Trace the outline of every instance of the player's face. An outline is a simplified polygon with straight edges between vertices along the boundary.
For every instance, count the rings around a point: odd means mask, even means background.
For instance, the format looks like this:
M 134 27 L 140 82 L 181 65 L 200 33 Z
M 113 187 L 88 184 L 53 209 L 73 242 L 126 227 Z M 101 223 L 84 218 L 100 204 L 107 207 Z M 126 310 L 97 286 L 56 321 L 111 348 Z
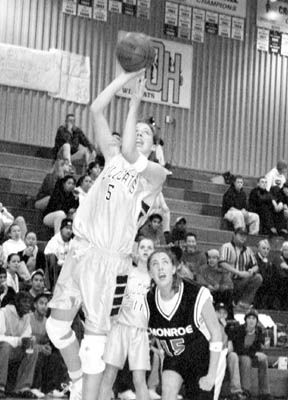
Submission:
M 35 291 L 39 291 L 39 292 L 44 289 L 44 281 L 43 277 L 39 274 L 37 274 L 33 277 L 32 282 L 32 287 Z
M 259 252 L 262 257 L 265 258 L 269 255 L 270 250 L 270 246 L 264 243 L 260 243 L 258 249 Z
M 153 138 L 153 133 L 150 127 L 146 123 L 139 122 L 136 126 L 136 146 L 139 152 L 143 154 L 144 156 L 149 157 L 149 156 L 154 149 Z
M 139 261 L 141 261 L 147 263 L 147 260 L 154 250 L 154 244 L 152 240 L 148 239 L 142 239 L 139 244 L 138 249 L 138 255 Z
M 11 239 L 15 240 L 19 240 L 21 236 L 21 231 L 19 226 L 18 225 L 14 225 L 11 229 L 10 231 L 10 235 Z
M 161 288 L 172 288 L 173 276 L 176 272 L 176 268 L 173 264 L 168 254 L 164 252 L 158 252 L 160 253 L 155 253 L 150 261 L 150 273 L 151 277 L 159 288 L 161 291 Z
M 48 305 L 48 299 L 45 297 L 40 297 L 40 298 L 35 304 L 35 308 L 38 313 L 43 316 L 46 316 L 48 308 L 47 303 Z
M 25 239 L 25 243 L 27 247 L 31 246 L 34 247 L 36 246 L 37 240 L 36 234 L 33 232 L 29 232 L 31 233 L 28 233 Z

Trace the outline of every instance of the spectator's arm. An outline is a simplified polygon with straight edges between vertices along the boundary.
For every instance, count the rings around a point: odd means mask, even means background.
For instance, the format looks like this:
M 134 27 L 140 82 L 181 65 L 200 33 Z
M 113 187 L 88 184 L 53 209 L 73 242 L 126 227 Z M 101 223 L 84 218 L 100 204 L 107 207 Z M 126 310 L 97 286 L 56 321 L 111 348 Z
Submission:
M 83 145 L 83 146 L 88 148 L 91 153 L 94 151 L 96 151 L 94 146 L 92 144 L 88 139 L 80 128 L 77 128 L 77 132 L 79 136 L 79 143 Z
M 7 336 L 6 333 L 6 326 L 4 313 L 1 309 L 0 312 L 0 342 L 5 342 L 11 345 L 11 346 L 15 348 L 21 345 L 21 337 Z
M 230 353 L 234 351 L 234 348 L 232 340 L 228 340 L 228 345 L 227 343 L 228 347 L 228 353 Z

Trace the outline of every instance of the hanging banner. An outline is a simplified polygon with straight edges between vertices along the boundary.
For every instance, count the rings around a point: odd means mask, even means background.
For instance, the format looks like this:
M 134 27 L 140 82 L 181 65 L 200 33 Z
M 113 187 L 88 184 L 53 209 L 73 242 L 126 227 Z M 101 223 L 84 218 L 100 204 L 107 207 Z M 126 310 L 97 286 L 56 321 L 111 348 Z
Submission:
M 216 35 L 218 34 L 218 14 L 207 11 L 206 13 L 205 26 L 205 31 L 208 33 Z
M 204 42 L 205 28 L 205 11 L 200 9 L 193 9 L 192 26 L 192 33 L 191 37 L 192 41 L 203 43 Z
M 276 54 L 280 54 L 281 44 L 281 33 L 277 31 L 270 31 L 269 36 L 269 49 L 271 53 Z
M 178 37 L 181 38 L 190 40 L 191 36 L 192 16 L 192 8 L 187 6 L 181 5 L 179 7 L 178 34 Z
M 183 4 L 189 6 L 203 9 L 214 12 L 220 13 L 227 14 L 232 16 L 246 18 L 246 0 L 175 0 L 179 4 Z M 248 0 L 251 1 L 257 1 L 255 0 Z
M 258 28 L 257 31 L 257 50 L 262 51 L 268 52 L 269 50 L 269 30 L 261 28 Z
M 166 1 L 165 6 L 165 15 L 164 30 L 164 34 L 168 36 L 175 37 L 177 37 L 178 31 L 178 4 L 168 1 Z
M 93 18 L 96 20 L 104 22 L 108 21 L 107 20 L 108 1 L 108 0 L 94 0 L 93 14 Z
M 92 0 L 79 0 L 78 7 L 78 16 L 88 18 L 92 18 Z
M 136 0 L 123 0 L 122 11 L 123 14 L 126 15 L 132 16 L 136 16 Z
M 59 91 L 60 82 L 61 56 L 47 51 L 42 51 L 29 48 L 4 44 L 0 44 L 0 84 L 10 86 L 41 91 L 49 91 L 54 93 Z
M 88 104 L 90 100 L 90 58 L 80 55 L 56 49 L 52 49 L 48 52 L 62 58 L 61 73 L 60 83 L 59 90 L 55 93 L 49 93 L 51 96 L 78 103 L 83 104 Z
M 72 15 L 76 15 L 77 13 L 77 0 L 63 0 L 62 9 L 63 13 L 69 14 Z
M 281 32 L 288 33 L 288 4 L 287 0 L 282 0 L 284 1 L 279 0 L 275 1 L 269 0 L 257 0 L 257 26 L 276 31 Z
M 109 11 L 115 13 L 122 14 L 122 0 L 109 0 Z
M 244 40 L 244 19 L 240 18 L 234 18 L 233 16 L 232 21 L 232 29 L 231 38 L 234 39 L 242 41 Z
M 156 52 L 156 57 L 154 65 L 147 72 L 146 79 L 147 77 L 146 88 L 143 100 L 149 102 L 184 108 L 189 109 L 191 105 L 192 63 L 192 56 L 193 48 L 191 45 L 187 45 L 176 42 L 164 40 L 157 38 L 151 38 L 154 47 Z M 135 80 L 124 86 L 117 94 L 118 96 L 130 98 L 135 86 Z M 120 74 L 122 69 L 116 60 L 116 75 Z M 120 31 L 118 34 L 118 41 L 128 32 Z
M 226 15 L 220 14 L 219 17 L 219 28 L 218 32 L 219 36 L 230 38 L 231 36 L 231 17 Z
M 288 57 L 288 35 L 283 33 L 281 36 L 281 55 Z
M 150 0 L 138 0 L 137 3 L 137 18 L 148 19 L 150 18 Z

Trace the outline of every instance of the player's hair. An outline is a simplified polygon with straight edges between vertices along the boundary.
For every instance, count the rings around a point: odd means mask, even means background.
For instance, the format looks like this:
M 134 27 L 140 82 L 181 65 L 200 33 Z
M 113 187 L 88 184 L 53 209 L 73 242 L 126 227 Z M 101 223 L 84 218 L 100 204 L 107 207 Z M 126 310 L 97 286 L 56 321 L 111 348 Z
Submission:
M 19 254 L 15 253 L 10 253 L 7 258 L 7 263 L 9 263 L 13 257 L 14 256 L 18 256 L 19 258 L 20 260 L 20 258 Z

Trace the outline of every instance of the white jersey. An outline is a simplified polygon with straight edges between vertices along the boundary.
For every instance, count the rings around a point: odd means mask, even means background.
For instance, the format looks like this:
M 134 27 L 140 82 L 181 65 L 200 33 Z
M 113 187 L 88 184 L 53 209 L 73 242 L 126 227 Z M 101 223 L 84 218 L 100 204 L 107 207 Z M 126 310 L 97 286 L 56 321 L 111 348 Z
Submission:
M 143 178 L 125 159 L 121 153 L 109 160 L 109 161 L 89 191 L 86 197 L 81 203 L 77 210 L 73 225 L 73 230 L 75 235 L 86 240 L 94 246 L 100 248 L 124 254 L 131 254 L 134 239 L 137 233 L 138 228 L 145 222 L 149 208 L 145 202 L 145 198 L 152 196 L 156 197 L 161 190 L 161 187 L 154 187 Z
M 148 325 L 148 316 L 145 298 L 151 284 L 151 279 L 148 272 L 142 271 L 136 267 L 132 267 L 130 271 L 128 276 L 128 280 L 123 300 L 120 311 L 117 318 L 117 322 L 121 324 L 127 325 L 133 327 L 147 329 Z

